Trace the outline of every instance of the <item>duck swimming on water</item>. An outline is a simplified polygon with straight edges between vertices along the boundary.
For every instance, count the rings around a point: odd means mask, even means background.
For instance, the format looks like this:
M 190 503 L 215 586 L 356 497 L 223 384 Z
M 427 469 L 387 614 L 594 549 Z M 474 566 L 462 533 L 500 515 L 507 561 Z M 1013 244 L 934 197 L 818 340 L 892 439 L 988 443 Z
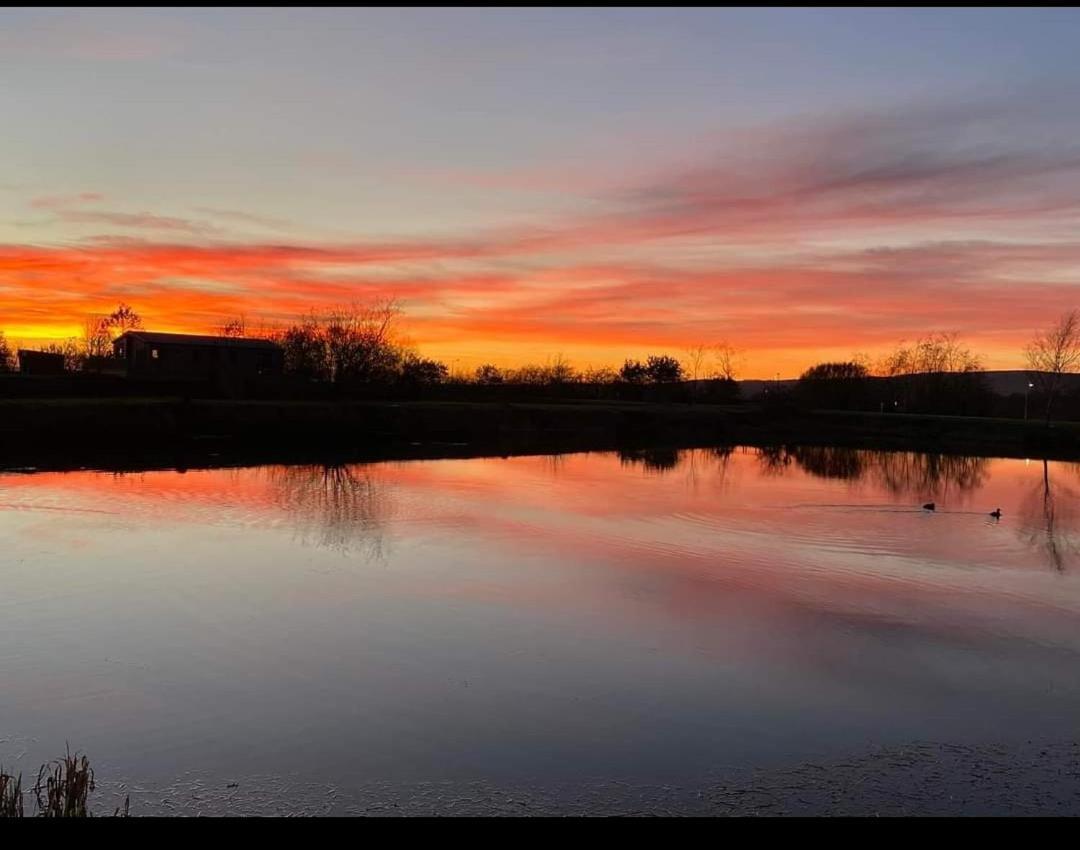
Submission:
M 923 505 L 923 510 L 934 511 L 935 509 L 935 502 L 928 502 Z
M 1002 515 L 1002 512 L 1000 507 L 989 513 L 989 515 L 994 518 L 999 520 Z

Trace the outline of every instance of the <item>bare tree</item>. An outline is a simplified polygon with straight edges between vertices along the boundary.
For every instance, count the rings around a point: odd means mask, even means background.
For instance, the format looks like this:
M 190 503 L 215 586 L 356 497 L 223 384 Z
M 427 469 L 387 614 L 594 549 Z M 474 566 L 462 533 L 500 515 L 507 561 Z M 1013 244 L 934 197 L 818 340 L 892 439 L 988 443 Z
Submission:
M 69 338 L 62 343 L 49 343 L 41 348 L 42 352 L 62 355 L 64 359 L 64 370 L 69 372 L 81 369 L 85 362 L 84 355 L 76 338 Z
M 936 373 L 963 373 L 980 371 L 982 367 L 981 358 L 963 344 L 955 333 L 932 333 L 918 339 L 913 345 L 909 346 L 902 341 L 895 350 L 884 357 L 877 368 L 878 373 L 884 376 L 894 377 L 908 375 Z
M 918 410 L 941 413 L 947 411 L 966 412 L 968 407 L 977 405 L 985 393 L 982 359 L 959 340 L 955 333 L 930 333 L 909 346 L 902 340 L 896 349 L 883 357 L 875 370 L 879 376 L 891 378 L 903 410 Z
M 684 371 L 692 380 L 711 379 L 735 380 L 741 366 L 742 353 L 726 341 L 710 344 L 699 343 L 686 348 L 683 360 Z
M 1053 403 L 1063 390 L 1067 374 L 1076 372 L 1080 366 L 1080 311 L 1073 309 L 1066 313 L 1049 329 L 1037 333 L 1025 349 L 1030 378 L 1046 399 L 1046 424 L 1050 423 Z
M 14 368 L 14 354 L 2 331 L 0 331 L 0 372 L 4 372 L 9 371 Z
M 383 379 L 395 370 L 401 360 L 401 353 L 394 343 L 395 324 L 402 312 L 397 300 L 389 299 L 362 306 L 354 305 L 331 312 L 325 323 L 325 333 L 330 379 L 336 382 L 347 381 L 366 381 Z
M 112 336 L 110 331 L 111 327 L 109 316 L 97 315 L 91 315 L 84 321 L 84 331 L 82 343 L 83 347 L 83 353 L 87 358 L 106 357 L 111 353 Z
M 594 367 L 588 366 L 583 371 L 581 377 L 582 382 L 588 384 L 614 384 L 618 379 L 618 374 L 616 370 L 609 366 Z
M 405 350 L 395 337 L 395 322 L 402 311 L 395 300 L 386 300 L 363 306 L 354 305 L 335 309 L 323 317 L 313 313 L 275 336 L 284 348 L 286 371 L 299 376 L 338 383 L 361 383 L 391 380 L 399 374 Z
M 92 314 L 85 319 L 82 343 L 82 354 L 89 362 L 96 358 L 109 358 L 112 354 L 112 343 L 115 338 L 130 330 L 142 327 L 142 320 L 139 314 L 122 301 L 110 314 Z
M 703 370 L 709 356 L 711 347 L 701 343 L 688 347 L 685 352 L 685 369 L 689 374 L 692 380 L 697 381 L 702 375 Z
M 742 367 L 743 354 L 740 350 L 731 345 L 726 340 L 711 346 L 713 367 L 710 377 L 734 381 Z
M 115 336 L 119 336 L 129 330 L 141 328 L 142 324 L 141 316 L 125 303 L 121 302 L 116 309 L 107 318 L 108 328 Z
M 287 373 L 310 380 L 324 380 L 328 378 L 326 360 L 325 343 L 318 317 L 312 312 L 273 337 L 284 350 L 284 368 Z
M 547 366 L 548 376 L 547 383 L 556 384 L 561 384 L 574 382 L 578 377 L 575 369 L 570 362 L 565 359 L 561 353 L 557 353 L 553 358 L 549 359 Z
M 221 336 L 228 338 L 244 338 L 246 335 L 246 317 L 243 313 L 226 321 L 221 329 Z
M 475 382 L 482 385 L 502 384 L 504 378 L 503 373 L 499 368 L 492 364 L 483 364 L 475 369 Z

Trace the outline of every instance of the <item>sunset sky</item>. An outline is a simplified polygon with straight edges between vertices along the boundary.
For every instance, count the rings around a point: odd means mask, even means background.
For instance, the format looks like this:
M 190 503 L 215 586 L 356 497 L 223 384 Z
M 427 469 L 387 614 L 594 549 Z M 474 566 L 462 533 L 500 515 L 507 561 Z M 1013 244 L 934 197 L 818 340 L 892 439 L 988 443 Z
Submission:
M 24 344 L 79 335 L 86 315 L 129 302 L 150 329 L 207 332 L 242 312 L 251 326 L 284 324 L 309 310 L 388 296 L 402 299 L 406 331 L 423 352 L 460 368 L 564 357 L 584 367 L 725 340 L 746 351 L 745 378 L 796 374 L 816 361 L 873 353 L 931 330 L 955 331 L 994 368 L 1021 368 L 1023 342 L 1080 298 L 1080 10 L 696 9 L 190 9 L 0 9 L 0 331 Z

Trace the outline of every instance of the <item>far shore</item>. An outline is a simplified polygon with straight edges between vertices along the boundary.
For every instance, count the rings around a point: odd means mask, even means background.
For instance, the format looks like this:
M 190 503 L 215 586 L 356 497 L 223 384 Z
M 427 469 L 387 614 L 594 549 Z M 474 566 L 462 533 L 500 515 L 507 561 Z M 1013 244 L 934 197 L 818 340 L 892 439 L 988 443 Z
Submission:
M 346 401 L 340 402 L 187 400 L 171 398 L 0 399 L 0 467 L 64 469 L 91 466 L 113 469 L 296 462 L 317 462 L 493 456 L 669 447 L 814 445 L 1002 457 L 1080 460 L 1080 424 L 969 417 L 837 411 L 771 410 L 754 403 L 722 405 L 580 401 L 544 401 L 526 402 Z

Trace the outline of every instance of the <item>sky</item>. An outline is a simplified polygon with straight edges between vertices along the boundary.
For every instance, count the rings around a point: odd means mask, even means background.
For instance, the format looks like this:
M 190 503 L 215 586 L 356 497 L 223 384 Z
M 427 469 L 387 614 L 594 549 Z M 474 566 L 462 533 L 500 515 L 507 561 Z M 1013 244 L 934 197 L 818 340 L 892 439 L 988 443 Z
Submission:
M 81 335 L 85 317 L 128 302 L 151 329 L 208 333 L 242 312 L 250 328 L 281 326 L 312 311 L 394 296 L 403 305 L 403 330 L 422 352 L 464 371 L 486 361 L 505 366 L 563 358 L 586 367 L 725 341 L 743 351 L 743 377 L 793 376 L 818 361 L 878 353 L 932 331 L 955 332 L 993 368 L 1023 368 L 1023 343 L 1077 302 L 1080 259 L 1080 9 L 231 8 L 0 9 L 0 331 L 24 345 Z

